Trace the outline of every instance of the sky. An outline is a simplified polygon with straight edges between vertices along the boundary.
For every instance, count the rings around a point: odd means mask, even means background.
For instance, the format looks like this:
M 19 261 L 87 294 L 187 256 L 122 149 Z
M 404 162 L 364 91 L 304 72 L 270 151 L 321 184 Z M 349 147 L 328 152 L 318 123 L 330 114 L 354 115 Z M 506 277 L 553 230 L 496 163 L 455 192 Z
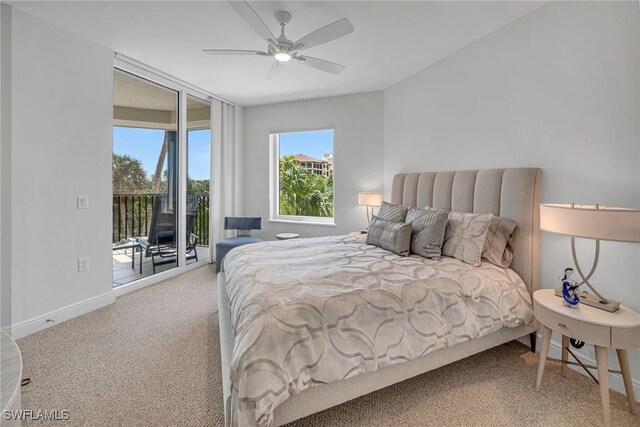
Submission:
M 333 130 L 323 130 L 321 131 L 314 131 L 290 133 L 280 133 L 280 156 L 301 153 L 317 159 L 322 159 L 323 154 L 333 153 Z
M 144 170 L 149 177 L 154 173 L 159 154 L 164 140 L 164 131 L 160 130 L 118 127 L 113 127 L 113 152 L 117 154 L 128 155 L 141 161 Z M 188 132 L 188 176 L 193 179 L 209 179 L 210 161 L 210 130 L 197 130 Z
M 128 155 L 141 161 L 142 166 L 149 177 L 154 173 L 158 157 L 164 138 L 164 131 L 160 130 L 119 127 L 113 127 L 113 152 L 117 154 Z M 333 130 L 286 133 L 280 133 L 280 156 L 302 153 L 320 160 L 324 154 L 333 153 Z M 188 176 L 193 179 L 209 179 L 210 161 L 210 130 L 188 131 Z

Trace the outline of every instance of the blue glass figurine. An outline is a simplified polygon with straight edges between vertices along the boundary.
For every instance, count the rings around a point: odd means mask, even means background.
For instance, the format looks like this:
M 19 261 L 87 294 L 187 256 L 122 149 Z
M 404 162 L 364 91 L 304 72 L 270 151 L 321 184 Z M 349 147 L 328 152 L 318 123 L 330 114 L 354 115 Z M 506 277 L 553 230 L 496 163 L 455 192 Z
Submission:
M 574 271 L 572 268 L 566 268 L 564 271 L 564 276 L 562 279 L 562 292 L 565 306 L 573 308 L 579 308 L 578 284 L 570 278 Z

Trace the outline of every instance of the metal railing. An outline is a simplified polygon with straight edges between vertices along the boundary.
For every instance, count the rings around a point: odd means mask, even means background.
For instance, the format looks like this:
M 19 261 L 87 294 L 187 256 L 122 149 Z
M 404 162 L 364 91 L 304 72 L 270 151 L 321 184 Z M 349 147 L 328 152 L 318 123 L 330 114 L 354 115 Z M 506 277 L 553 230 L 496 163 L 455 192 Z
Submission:
M 113 213 L 112 242 L 118 243 L 134 237 L 148 236 L 153 212 L 154 201 L 157 197 L 166 196 L 166 194 L 160 194 L 114 193 L 112 205 Z M 209 246 L 209 194 L 187 194 L 187 210 L 195 213 L 192 233 L 199 236 L 198 245 Z

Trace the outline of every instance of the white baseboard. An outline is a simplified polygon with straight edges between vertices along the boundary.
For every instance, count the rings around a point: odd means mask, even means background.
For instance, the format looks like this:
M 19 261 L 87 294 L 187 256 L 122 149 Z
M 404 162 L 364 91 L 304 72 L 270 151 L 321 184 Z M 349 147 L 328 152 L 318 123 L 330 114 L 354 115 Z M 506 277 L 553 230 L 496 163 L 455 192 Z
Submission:
M 115 292 L 112 290 L 102 294 L 67 306 L 21 322 L 12 325 L 8 332 L 15 340 L 29 335 L 52 326 L 95 310 L 115 302 Z
M 609 385 L 610 389 L 614 390 L 626 396 L 626 393 L 622 376 L 621 374 L 609 373 Z M 548 356 L 554 358 L 561 359 L 562 349 L 562 345 L 556 341 L 551 340 Z M 596 365 L 595 359 L 584 354 L 584 353 L 572 348 L 572 351 L 574 351 L 584 364 Z M 640 381 L 637 379 L 632 379 L 634 394 L 637 401 L 640 394 Z M 585 376 L 588 376 L 581 366 L 569 365 L 570 368 Z M 537 334 L 537 344 L 536 351 L 539 352 L 541 347 L 541 338 L 540 334 Z M 523 337 L 518 340 L 529 347 L 530 344 L 528 337 Z M 582 350 L 586 349 L 591 344 L 586 344 Z M 568 360 L 574 360 L 570 355 Z M 597 372 L 592 371 L 597 378 Z M 542 387 L 544 387 L 544 376 L 543 381 Z
M 136 281 L 129 284 L 120 286 L 108 292 L 67 306 L 21 322 L 12 325 L 7 331 L 11 335 L 13 339 L 18 339 L 29 335 L 57 324 L 103 307 L 115 302 L 117 297 L 178 275 L 207 264 L 207 259 L 178 268 L 174 268 Z

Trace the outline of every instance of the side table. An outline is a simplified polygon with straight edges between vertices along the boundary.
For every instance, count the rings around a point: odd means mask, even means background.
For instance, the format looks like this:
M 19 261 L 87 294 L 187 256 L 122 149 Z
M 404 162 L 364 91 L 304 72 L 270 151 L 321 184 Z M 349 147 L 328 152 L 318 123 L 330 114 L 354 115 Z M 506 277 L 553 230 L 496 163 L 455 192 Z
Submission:
M 595 349 L 599 384 L 605 425 L 610 426 L 610 412 L 608 374 L 608 347 L 616 349 L 627 396 L 632 414 L 638 414 L 633 388 L 630 368 L 626 349 L 640 347 L 640 314 L 622 305 L 618 311 L 612 313 L 582 304 L 580 304 L 578 309 L 567 307 L 563 304 L 563 299 L 556 296 L 553 289 L 544 289 L 534 292 L 534 314 L 543 326 L 542 343 L 536 381 L 536 391 L 539 391 L 550 344 L 552 330 L 562 334 L 562 376 L 566 375 L 566 365 L 574 363 L 568 361 L 569 345 L 569 339 L 573 338 L 594 345 Z
M 125 243 L 113 246 L 113 251 L 120 250 L 125 250 L 126 255 L 126 249 L 132 249 L 132 257 L 131 255 L 132 263 L 132 268 L 135 269 L 135 253 L 137 249 L 140 253 L 139 264 L 139 268 L 140 274 L 142 274 L 143 258 L 143 247 L 142 249 L 143 244 L 137 239 Z

